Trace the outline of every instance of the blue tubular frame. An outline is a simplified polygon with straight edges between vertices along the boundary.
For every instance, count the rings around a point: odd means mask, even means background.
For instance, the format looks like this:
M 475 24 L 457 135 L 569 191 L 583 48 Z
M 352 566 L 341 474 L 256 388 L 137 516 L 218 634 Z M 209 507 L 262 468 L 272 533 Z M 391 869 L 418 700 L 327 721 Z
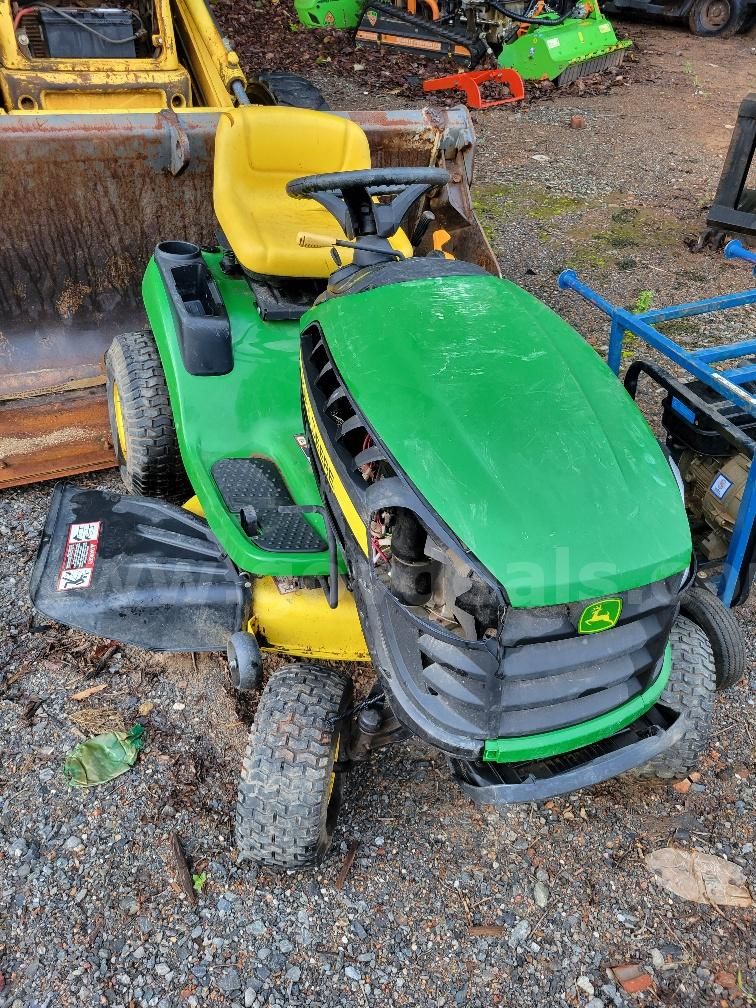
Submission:
M 756 418 L 756 397 L 741 386 L 756 380 L 756 364 L 749 363 L 719 371 L 710 366 L 720 361 L 736 362 L 739 358 L 756 355 L 756 338 L 721 346 L 688 351 L 654 327 L 658 323 L 712 313 L 756 303 L 756 287 L 748 290 L 635 314 L 610 302 L 580 280 L 573 270 L 565 270 L 558 276 L 559 289 L 575 291 L 609 317 L 611 325 L 607 362 L 614 373 L 619 376 L 624 339 L 626 332 L 638 337 L 721 396 Z M 756 443 L 740 431 L 737 446 L 752 458 L 743 495 L 718 587 L 718 596 L 727 607 L 741 603 L 747 595 L 742 582 L 749 563 L 756 516 Z M 756 253 L 747 249 L 738 241 L 730 241 L 724 251 L 725 258 L 749 262 L 756 277 Z M 680 411 L 695 422 L 695 411 L 675 397 Z

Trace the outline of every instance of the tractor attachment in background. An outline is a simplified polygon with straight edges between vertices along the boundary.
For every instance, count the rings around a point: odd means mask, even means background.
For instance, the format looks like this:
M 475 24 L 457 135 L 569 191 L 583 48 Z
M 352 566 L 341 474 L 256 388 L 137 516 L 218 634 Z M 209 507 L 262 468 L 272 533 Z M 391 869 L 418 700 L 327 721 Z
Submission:
M 729 233 L 756 235 L 756 178 L 752 172 L 752 166 L 756 145 L 756 94 L 751 94 L 744 99 L 739 108 L 736 126 L 732 136 L 714 200 L 707 215 L 706 228 L 692 247 L 692 251 L 699 251 L 707 245 L 717 251 L 723 246 Z
M 300 20 L 307 27 L 352 28 L 358 45 L 394 48 L 430 58 L 450 58 L 471 71 L 487 60 L 502 68 L 514 69 L 525 80 L 555 80 L 559 86 L 621 64 L 630 41 L 618 41 L 611 24 L 601 12 L 597 0 L 551 0 L 550 4 L 541 0 L 486 0 L 473 4 L 457 0 L 403 0 L 366 3 L 357 0 L 294 0 Z
M 756 337 L 730 344 L 687 350 L 657 329 L 658 324 L 756 304 L 756 288 L 636 314 L 614 305 L 583 282 L 569 269 L 558 277 L 558 287 L 578 293 L 612 319 L 607 364 L 619 376 L 625 334 L 639 338 L 689 376 L 681 380 L 657 364 L 641 359 L 630 363 L 623 382 L 634 399 L 642 375 L 664 391 L 662 422 L 669 452 L 679 471 L 690 521 L 699 579 L 707 583 L 727 608 L 746 603 L 756 571 L 756 379 Z M 756 276 L 756 255 L 734 240 L 725 249 L 725 258 L 750 262 Z M 727 362 L 723 369 L 713 366 Z
M 469 71 L 424 81 L 422 86 L 425 93 L 456 89 L 464 92 L 467 106 L 477 110 L 523 101 L 525 94 L 523 81 L 518 72 L 505 68 Z M 508 96 L 489 99 L 483 97 L 481 85 L 505 85 L 509 92 Z

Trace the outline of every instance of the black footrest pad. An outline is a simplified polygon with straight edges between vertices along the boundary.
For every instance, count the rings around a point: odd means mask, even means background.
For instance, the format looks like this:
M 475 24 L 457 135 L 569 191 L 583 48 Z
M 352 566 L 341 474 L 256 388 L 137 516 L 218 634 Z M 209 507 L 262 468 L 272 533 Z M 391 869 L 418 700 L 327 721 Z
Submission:
M 220 459 L 213 466 L 211 472 L 220 492 L 229 511 L 239 514 L 243 508 L 251 506 L 256 511 L 260 528 L 259 534 L 251 539 L 259 548 L 272 552 L 323 552 L 327 547 L 323 539 L 312 527 L 301 512 L 279 512 L 279 506 L 292 506 L 294 502 L 275 463 L 265 458 Z

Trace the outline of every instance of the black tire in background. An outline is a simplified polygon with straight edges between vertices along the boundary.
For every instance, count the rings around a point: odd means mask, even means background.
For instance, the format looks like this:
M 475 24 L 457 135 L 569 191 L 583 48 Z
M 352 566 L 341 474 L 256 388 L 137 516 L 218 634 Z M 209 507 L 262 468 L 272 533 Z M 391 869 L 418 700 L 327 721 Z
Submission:
M 707 749 L 713 712 L 716 683 L 713 651 L 710 642 L 702 629 L 685 617 L 678 616 L 671 631 L 672 665 L 668 682 L 658 703 L 689 717 L 688 732 L 673 746 L 633 772 L 636 776 L 669 779 L 681 779 L 694 769 Z
M 716 685 L 718 690 L 727 689 L 739 683 L 745 674 L 746 660 L 745 643 L 741 629 L 733 613 L 722 604 L 718 597 L 702 586 L 695 585 L 682 597 L 680 613 L 704 631 L 712 647 L 715 665 Z
M 278 71 L 265 71 L 249 81 L 246 91 L 251 104 L 268 105 L 276 105 L 303 108 L 326 112 L 330 111 L 330 107 L 319 89 L 307 79 L 299 75 Z
M 145 330 L 115 336 L 105 356 L 108 408 L 114 449 L 124 484 L 129 491 L 136 494 L 167 499 L 185 498 L 191 493 L 181 458 L 163 369 L 152 332 Z
M 733 36 L 744 26 L 749 10 L 747 0 L 695 0 L 689 13 L 688 20 L 690 30 L 693 34 L 704 37 L 717 37 L 728 38 Z
M 262 693 L 243 764 L 239 786 L 236 820 L 236 836 L 239 858 L 279 869 L 299 869 L 315 867 L 321 862 L 331 843 L 341 803 L 343 775 L 335 769 L 341 747 L 341 737 L 347 722 L 340 719 L 350 707 L 352 698 L 352 681 L 343 671 L 311 664 L 289 664 L 274 671 Z

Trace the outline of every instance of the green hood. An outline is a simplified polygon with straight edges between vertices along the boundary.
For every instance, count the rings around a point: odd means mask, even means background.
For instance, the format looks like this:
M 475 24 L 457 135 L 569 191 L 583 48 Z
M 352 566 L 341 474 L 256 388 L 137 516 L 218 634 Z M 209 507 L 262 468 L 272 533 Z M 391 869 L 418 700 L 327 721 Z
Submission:
M 416 489 L 466 546 L 505 587 L 513 605 L 525 607 L 557 604 L 626 591 L 683 571 L 690 562 L 691 542 L 686 516 L 674 476 L 649 427 L 628 394 L 591 347 L 550 309 L 510 282 L 474 276 L 408 282 L 326 301 L 307 317 L 317 317 L 344 382 L 370 425 Z

